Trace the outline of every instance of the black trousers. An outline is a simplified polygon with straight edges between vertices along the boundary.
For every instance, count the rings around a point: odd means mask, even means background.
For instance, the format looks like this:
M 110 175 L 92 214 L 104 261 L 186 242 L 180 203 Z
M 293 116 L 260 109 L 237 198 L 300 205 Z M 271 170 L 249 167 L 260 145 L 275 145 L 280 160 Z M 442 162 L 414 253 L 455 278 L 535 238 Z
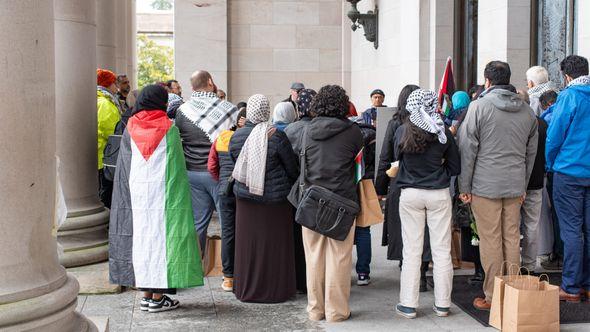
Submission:
M 219 216 L 221 228 L 221 243 L 222 271 L 225 277 L 234 277 L 235 244 L 235 224 L 236 202 L 234 196 L 219 195 Z
M 108 180 L 104 177 L 104 173 L 102 169 L 98 171 L 99 189 L 99 197 L 102 202 L 103 202 L 104 206 L 110 209 L 111 207 L 111 203 L 113 187 L 113 182 Z

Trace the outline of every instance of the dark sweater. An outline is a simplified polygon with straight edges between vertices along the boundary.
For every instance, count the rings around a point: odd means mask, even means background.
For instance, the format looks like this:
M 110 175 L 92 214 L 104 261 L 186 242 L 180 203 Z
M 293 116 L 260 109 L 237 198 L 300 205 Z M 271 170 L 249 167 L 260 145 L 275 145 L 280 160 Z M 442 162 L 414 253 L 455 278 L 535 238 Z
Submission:
M 401 188 L 436 189 L 442 189 L 450 187 L 450 177 L 460 174 L 461 168 L 461 162 L 458 148 L 453 136 L 447 128 L 446 132 L 447 140 L 446 144 L 441 144 L 437 139 L 429 144 L 424 153 L 417 154 L 400 152 L 400 144 L 409 124 L 404 124 L 395 132 L 395 141 L 394 150 L 395 155 L 400 161 L 400 168 L 397 177 L 397 186 Z
M 528 185 L 527 190 L 538 190 L 543 189 L 544 185 L 545 169 L 545 146 L 548 124 L 542 119 L 538 118 L 538 141 L 537 152 L 534 164 L 529 181 Z

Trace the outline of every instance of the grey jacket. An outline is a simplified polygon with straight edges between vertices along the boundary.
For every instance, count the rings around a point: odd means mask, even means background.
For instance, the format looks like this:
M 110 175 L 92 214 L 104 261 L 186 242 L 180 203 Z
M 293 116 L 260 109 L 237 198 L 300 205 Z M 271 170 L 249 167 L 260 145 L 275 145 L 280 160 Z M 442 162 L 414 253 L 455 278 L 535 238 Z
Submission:
M 463 123 L 459 129 L 458 139 L 461 156 L 461 173 L 459 177 L 460 193 L 468 193 L 491 199 L 520 197 L 525 193 L 535 160 L 538 142 L 537 121 L 531 108 L 514 93 L 503 89 L 497 88 L 490 91 L 483 97 L 471 103 Z

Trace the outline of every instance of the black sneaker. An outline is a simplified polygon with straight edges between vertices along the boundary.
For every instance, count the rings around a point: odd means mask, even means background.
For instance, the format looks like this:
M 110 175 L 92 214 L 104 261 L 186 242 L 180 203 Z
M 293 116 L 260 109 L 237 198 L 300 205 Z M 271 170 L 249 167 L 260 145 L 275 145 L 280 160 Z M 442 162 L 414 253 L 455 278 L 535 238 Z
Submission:
M 149 305 L 152 301 L 152 299 L 150 298 L 143 297 L 140 302 L 140 310 L 143 311 L 148 311 Z
M 357 285 L 360 286 L 364 286 L 369 285 L 370 281 L 370 279 L 369 275 L 365 274 L 358 274 Z
M 148 310 L 150 313 L 155 312 L 159 312 L 171 310 L 175 309 L 179 307 L 179 302 L 178 300 L 174 300 L 165 295 L 164 295 L 160 301 L 153 300 L 149 303 L 149 307 Z

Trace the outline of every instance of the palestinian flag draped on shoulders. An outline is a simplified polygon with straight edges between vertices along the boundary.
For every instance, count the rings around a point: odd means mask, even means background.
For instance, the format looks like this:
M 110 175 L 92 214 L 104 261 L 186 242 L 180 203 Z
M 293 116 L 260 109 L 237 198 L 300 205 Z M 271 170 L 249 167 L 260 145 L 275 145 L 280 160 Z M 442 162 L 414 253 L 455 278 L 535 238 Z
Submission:
M 203 274 L 194 225 L 188 177 L 178 128 L 174 126 L 164 111 L 141 111 L 130 118 L 121 141 L 114 185 L 109 234 L 110 247 L 109 254 L 110 282 L 115 284 L 145 288 L 185 288 L 203 285 Z

